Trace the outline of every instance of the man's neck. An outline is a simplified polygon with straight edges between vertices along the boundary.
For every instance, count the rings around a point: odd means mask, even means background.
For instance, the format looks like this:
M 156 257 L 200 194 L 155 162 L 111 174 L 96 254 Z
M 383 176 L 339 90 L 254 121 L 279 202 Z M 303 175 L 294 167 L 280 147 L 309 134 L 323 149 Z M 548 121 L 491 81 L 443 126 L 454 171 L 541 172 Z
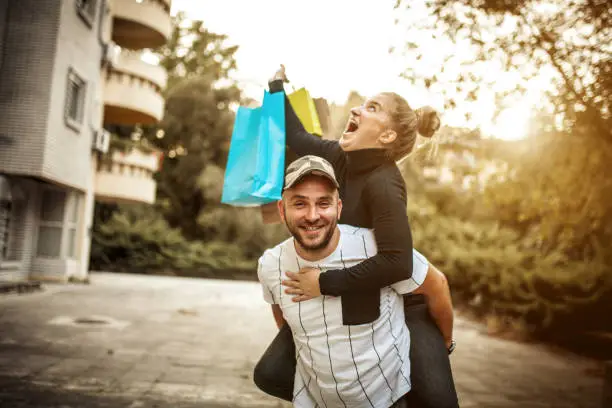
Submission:
M 327 257 L 334 252 L 337 248 L 339 244 L 340 234 L 340 229 L 336 226 L 334 233 L 327 246 L 323 248 L 316 250 L 309 250 L 302 247 L 297 241 L 298 240 L 293 239 L 295 249 L 298 255 L 305 260 L 311 262 L 316 262 L 321 260 Z

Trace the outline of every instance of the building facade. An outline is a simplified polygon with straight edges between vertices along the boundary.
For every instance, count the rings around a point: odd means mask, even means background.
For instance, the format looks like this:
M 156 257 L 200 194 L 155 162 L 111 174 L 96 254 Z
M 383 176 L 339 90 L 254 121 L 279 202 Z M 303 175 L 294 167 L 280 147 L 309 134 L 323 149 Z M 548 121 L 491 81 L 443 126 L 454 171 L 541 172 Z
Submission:
M 18 280 L 31 279 L 64 281 L 71 278 L 79 280 L 87 278 L 94 204 L 96 200 L 153 203 L 156 187 L 153 177 L 159 162 L 158 153 L 135 150 L 124 152 L 108 150 L 110 135 L 104 128 L 113 125 L 151 124 L 161 119 L 164 107 L 162 93 L 166 80 L 164 69 L 141 60 L 141 50 L 163 45 L 171 33 L 170 0 L 0 0 L 0 280 Z

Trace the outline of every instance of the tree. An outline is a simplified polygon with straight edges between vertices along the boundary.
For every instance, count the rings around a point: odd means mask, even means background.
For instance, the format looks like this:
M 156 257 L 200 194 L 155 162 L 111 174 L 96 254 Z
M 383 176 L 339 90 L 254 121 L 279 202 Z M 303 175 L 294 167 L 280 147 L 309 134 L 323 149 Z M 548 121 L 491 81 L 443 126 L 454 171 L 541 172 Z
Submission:
M 454 108 L 459 98 L 476 99 L 481 91 L 500 78 L 490 77 L 483 67 L 495 65 L 500 68 L 496 76 L 514 73 L 513 88 L 498 90 L 499 107 L 503 106 L 504 100 L 524 95 L 535 78 L 542 78 L 542 72 L 549 72 L 551 84 L 545 95 L 546 104 L 542 107 L 539 138 L 530 145 L 526 155 L 511 163 L 512 177 L 504 177 L 503 190 L 513 185 L 515 194 L 498 194 L 499 209 L 510 209 L 511 216 L 502 215 L 508 222 L 512 218 L 521 226 L 538 224 L 551 245 L 588 246 L 594 236 L 609 240 L 612 214 L 607 203 L 612 196 L 612 186 L 605 176 L 607 162 L 612 158 L 612 114 L 611 110 L 612 80 L 612 3 L 604 0 L 552 0 L 545 2 L 533 0 L 426 0 L 430 17 L 423 22 L 411 24 L 408 30 L 419 30 L 466 50 L 463 57 L 459 53 L 449 54 L 440 69 L 427 78 L 417 76 L 418 64 L 412 65 L 405 75 L 448 95 L 447 107 Z M 428 57 L 417 43 L 408 42 L 405 55 L 413 62 Z M 399 0 L 396 6 L 399 10 L 416 8 L 418 3 Z M 533 206 L 521 196 L 526 190 L 538 198 Z M 459 69 L 452 70 L 453 62 L 461 58 Z
M 161 169 L 157 175 L 157 201 L 154 206 L 145 208 L 126 206 L 98 206 L 94 231 L 92 263 L 108 269 L 169 270 L 186 273 L 202 268 L 202 276 L 210 276 L 210 269 L 239 267 L 254 270 L 254 261 L 266 248 L 282 239 L 284 232 L 279 226 L 264 228 L 257 209 L 237 209 L 220 204 L 224 172 L 235 113 L 229 108 L 240 101 L 240 91 L 228 77 L 236 65 L 234 57 L 237 47 L 226 45 L 226 36 L 210 32 L 202 22 L 188 20 L 180 14 L 174 18 L 174 28 L 169 42 L 156 51 L 169 78 L 165 96 L 166 101 L 164 118 L 158 125 L 149 127 L 140 126 L 115 128 L 116 133 L 153 144 L 163 151 L 165 158 Z
M 158 196 L 160 200 L 167 200 L 166 217 L 172 226 L 177 226 L 190 238 L 203 238 L 196 222 L 202 208 L 207 205 L 218 204 L 220 198 L 205 190 L 211 186 L 202 181 L 207 178 L 214 177 L 217 184 L 222 185 L 224 168 L 233 124 L 233 113 L 228 109 L 229 104 L 237 100 L 237 92 L 232 88 L 215 88 L 211 77 L 197 77 L 178 82 L 168 93 L 166 101 L 166 113 L 160 125 L 165 135 L 157 144 L 167 151 L 168 156 L 158 176 Z
M 224 168 L 232 130 L 234 115 L 229 106 L 240 101 L 240 91 L 228 77 L 236 65 L 234 55 L 239 47 L 227 45 L 227 36 L 210 32 L 201 21 L 189 21 L 180 12 L 174 19 L 174 28 L 169 42 L 156 51 L 160 58 L 160 64 L 168 73 L 165 116 L 159 126 L 146 131 L 146 137 L 165 152 L 166 159 L 158 177 L 158 199 L 164 202 L 164 214 L 171 226 L 180 228 L 188 239 L 206 239 L 206 232 L 196 222 L 203 208 L 209 205 L 218 205 L 220 194 L 210 194 L 211 183 L 206 179 L 214 178 L 212 185 L 222 185 Z
M 498 91 L 499 100 L 525 95 L 535 78 L 551 77 L 553 86 L 546 91 L 548 112 L 558 116 L 558 130 L 576 129 L 584 133 L 596 133 L 608 139 L 612 137 L 611 119 L 612 69 L 612 5 L 607 0 L 551 0 L 544 2 L 537 0 L 425 0 L 429 17 L 420 22 L 411 22 L 408 28 L 413 33 L 417 30 L 423 35 L 431 35 L 442 43 L 456 45 L 447 54 L 440 69 L 428 76 L 417 75 L 413 65 L 404 73 L 407 78 L 421 81 L 427 86 L 454 97 L 448 99 L 447 108 L 454 108 L 460 99 L 474 100 L 483 87 L 490 87 L 501 80 L 496 68 L 515 75 L 503 77 L 512 87 Z M 428 57 L 424 49 L 415 42 L 408 42 L 403 51 L 414 62 Z M 408 9 L 407 16 L 421 2 L 398 0 L 396 9 Z M 483 67 L 493 67 L 493 74 L 483 71 Z
M 398 24 L 406 26 L 410 38 L 418 38 L 395 52 L 403 53 L 407 60 L 406 78 L 445 95 L 447 109 L 464 109 L 468 118 L 474 106 L 469 103 L 482 97 L 487 92 L 495 92 L 498 110 L 528 94 L 533 87 L 545 85 L 541 105 L 536 107 L 537 128 L 532 137 L 516 145 L 513 151 L 488 151 L 506 163 L 505 169 L 494 175 L 483 196 L 499 223 L 513 234 L 512 244 L 525 254 L 530 254 L 520 268 L 508 273 L 523 273 L 516 287 L 515 303 L 521 292 L 546 309 L 559 311 L 572 304 L 571 315 L 580 317 L 578 304 L 612 303 L 612 278 L 608 272 L 612 266 L 612 255 L 605 249 L 612 238 L 612 183 L 607 176 L 607 165 L 612 159 L 612 118 L 611 111 L 612 77 L 612 3 L 605 0 L 452 0 L 427 0 L 423 2 L 399 0 L 396 5 L 399 15 Z M 432 38 L 447 52 L 432 72 L 421 68 L 425 61 L 431 65 L 431 55 L 422 45 L 423 38 Z M 428 18 L 410 20 L 414 15 L 422 16 L 423 4 Z M 498 276 L 487 283 L 494 287 L 503 277 Z
M 230 74 L 236 67 L 234 55 L 239 46 L 227 46 L 227 35 L 214 33 L 208 30 L 202 21 L 196 21 L 188 20 L 182 12 L 173 17 L 173 30 L 168 42 L 155 51 L 160 58 L 160 65 L 164 67 L 168 75 L 168 89 L 172 89 L 176 82 L 195 77 L 211 77 L 212 82 L 223 80 L 232 83 L 228 79 Z

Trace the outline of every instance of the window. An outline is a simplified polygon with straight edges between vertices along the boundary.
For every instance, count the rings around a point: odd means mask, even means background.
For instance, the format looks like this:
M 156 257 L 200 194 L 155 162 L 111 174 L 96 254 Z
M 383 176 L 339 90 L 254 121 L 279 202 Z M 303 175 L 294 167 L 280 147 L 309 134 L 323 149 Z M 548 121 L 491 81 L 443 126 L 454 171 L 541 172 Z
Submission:
M 81 203 L 81 194 L 77 192 L 68 192 L 50 188 L 43 190 L 41 208 L 40 223 L 38 236 L 37 255 L 41 257 L 54 258 L 66 257 L 69 258 L 75 258 L 78 251 L 77 232 Z
M 10 208 L 8 228 L 9 228 L 7 241 L 5 237 L 5 249 L 4 260 L 12 261 L 21 259 L 22 255 L 22 243 L 23 239 L 22 232 L 22 227 L 25 223 L 26 207 L 21 200 L 19 203 L 13 202 Z
M 0 200 L 0 262 L 4 259 L 8 259 L 9 255 L 9 241 L 10 237 L 9 232 L 11 228 L 10 222 L 11 218 L 12 203 L 10 201 L 6 201 Z
M 83 122 L 86 88 L 86 82 L 80 77 L 70 68 L 68 75 L 65 106 L 65 119 L 67 125 L 78 131 Z
M 76 0 L 77 11 L 79 15 L 86 24 L 90 27 L 92 27 L 96 14 L 96 10 L 97 0 Z
M 67 241 L 66 256 L 69 258 L 75 258 L 77 254 L 77 231 L 81 200 L 80 201 L 81 195 L 75 192 L 71 194 L 68 207 L 66 227 Z
M 40 220 L 40 224 L 38 236 L 37 255 L 42 257 L 59 258 L 61 254 L 62 233 L 67 193 L 63 191 L 51 189 L 45 189 L 42 194 L 42 198 Z

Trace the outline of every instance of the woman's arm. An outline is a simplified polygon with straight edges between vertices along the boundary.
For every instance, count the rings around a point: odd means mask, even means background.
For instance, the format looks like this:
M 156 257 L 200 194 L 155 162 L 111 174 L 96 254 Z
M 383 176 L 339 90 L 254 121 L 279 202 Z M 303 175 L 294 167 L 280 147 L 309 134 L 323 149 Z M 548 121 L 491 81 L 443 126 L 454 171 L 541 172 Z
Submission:
M 378 251 L 376 255 L 354 266 L 348 268 L 328 271 L 319 275 L 320 292 L 325 295 L 337 296 L 362 291 L 369 291 L 385 287 L 399 281 L 411 278 L 413 265 L 412 250 L 412 239 L 410 227 L 406 211 L 406 194 L 404 182 L 398 172 L 382 171 L 371 176 L 365 186 L 363 199 L 371 214 Z
M 325 140 L 320 137 L 314 136 L 306 131 L 296 114 L 288 98 L 285 93 L 285 111 L 286 141 L 289 148 L 299 156 L 312 155 L 322 157 L 329 161 L 335 168 L 342 155 L 342 151 L 337 141 Z M 280 79 L 270 81 L 269 86 L 270 92 L 274 93 L 283 91 L 283 81 Z

